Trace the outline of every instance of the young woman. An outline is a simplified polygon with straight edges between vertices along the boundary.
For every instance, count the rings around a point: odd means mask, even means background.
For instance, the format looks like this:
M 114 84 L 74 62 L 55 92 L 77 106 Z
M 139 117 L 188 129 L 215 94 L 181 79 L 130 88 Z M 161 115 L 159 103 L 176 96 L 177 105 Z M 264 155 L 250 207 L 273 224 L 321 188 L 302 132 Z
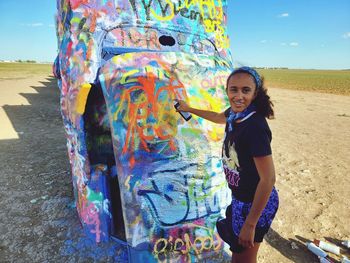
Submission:
M 229 243 L 232 253 L 232 263 L 251 263 L 256 262 L 259 246 L 270 226 L 278 208 L 278 194 L 274 187 L 275 179 L 275 173 L 270 144 L 272 137 L 266 118 L 273 118 L 274 114 L 271 101 L 263 84 L 263 80 L 255 70 L 249 67 L 242 67 L 233 71 L 227 79 L 226 91 L 231 107 L 220 113 L 197 109 L 191 107 L 183 101 L 179 101 L 180 105 L 176 111 L 186 111 L 213 122 L 226 124 L 225 135 L 222 152 L 224 173 L 229 186 L 232 192 L 232 203 L 226 211 L 226 219 L 217 222 L 217 226 L 219 234 L 225 242 Z

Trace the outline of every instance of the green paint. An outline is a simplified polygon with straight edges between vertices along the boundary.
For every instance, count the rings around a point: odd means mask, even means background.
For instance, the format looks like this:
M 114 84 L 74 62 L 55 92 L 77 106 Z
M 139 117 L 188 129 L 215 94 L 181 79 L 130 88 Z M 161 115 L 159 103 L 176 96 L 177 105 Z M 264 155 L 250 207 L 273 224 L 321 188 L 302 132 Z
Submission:
M 193 136 L 195 137 L 200 136 L 202 135 L 202 131 L 200 129 L 186 128 L 182 128 L 181 130 L 181 134 L 184 136 Z
M 71 24 L 75 23 L 79 24 L 81 20 L 81 18 L 77 17 L 73 17 L 71 20 Z
M 103 200 L 103 196 L 101 192 L 97 193 L 90 189 L 89 189 L 87 197 L 88 200 L 92 202 L 101 202 L 101 204 Z

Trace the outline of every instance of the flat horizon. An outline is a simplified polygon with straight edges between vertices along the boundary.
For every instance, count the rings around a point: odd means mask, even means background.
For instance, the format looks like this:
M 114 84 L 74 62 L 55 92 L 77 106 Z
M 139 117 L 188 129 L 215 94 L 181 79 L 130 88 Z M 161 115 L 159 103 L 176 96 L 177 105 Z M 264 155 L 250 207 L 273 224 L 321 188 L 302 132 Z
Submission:
M 270 67 L 266 66 L 267 67 L 261 66 L 250 66 L 257 69 L 268 69 L 275 70 L 273 69 L 280 70 L 284 70 L 282 69 L 291 70 L 311 70 L 330 71 L 328 70 L 337 71 L 349 71 L 350 69 L 350 68 L 341 68 L 337 69 L 331 68 L 298 68 L 282 67 L 284 66 L 278 67 L 279 66 L 273 67 L 275 66 Z M 14 63 L 33 64 L 53 64 L 53 60 L 52 62 L 48 61 L 36 61 L 33 59 L 26 59 L 6 60 L 0 59 L 0 63 Z M 235 68 L 239 67 L 240 66 L 235 66 Z M 29 61 L 31 62 L 26 62 Z

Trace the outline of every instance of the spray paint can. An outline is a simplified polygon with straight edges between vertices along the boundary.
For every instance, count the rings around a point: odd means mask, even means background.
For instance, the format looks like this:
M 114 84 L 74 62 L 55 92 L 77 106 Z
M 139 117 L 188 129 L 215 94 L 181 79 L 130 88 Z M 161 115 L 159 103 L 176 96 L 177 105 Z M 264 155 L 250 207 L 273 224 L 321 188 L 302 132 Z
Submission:
M 318 247 L 313 243 L 312 242 L 308 242 L 307 244 L 306 242 L 307 247 L 311 252 L 320 257 L 324 257 L 323 258 L 328 256 L 328 254 L 320 248 Z
M 332 261 L 325 257 L 317 257 L 319 258 L 319 262 L 322 263 L 332 263 Z
M 192 115 L 188 112 L 179 111 L 180 115 L 187 121 L 191 119 L 192 117 Z M 174 103 L 173 101 L 175 109 L 177 109 L 180 105 L 180 103 L 178 101 L 174 100 Z
M 315 239 L 315 240 L 312 242 L 320 248 L 324 250 L 332 253 L 338 255 L 340 254 L 340 248 L 337 246 L 333 244 L 326 242 Z
M 350 248 L 350 240 L 345 240 L 344 242 L 343 240 L 341 244 L 348 248 Z

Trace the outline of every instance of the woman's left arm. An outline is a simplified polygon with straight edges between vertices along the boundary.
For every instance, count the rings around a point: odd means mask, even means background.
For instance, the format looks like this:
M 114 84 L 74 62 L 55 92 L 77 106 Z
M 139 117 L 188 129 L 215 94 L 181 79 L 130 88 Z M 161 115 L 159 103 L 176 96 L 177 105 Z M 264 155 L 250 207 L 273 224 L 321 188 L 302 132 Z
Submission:
M 255 228 L 261 214 L 265 207 L 267 203 L 275 183 L 275 172 L 273 160 L 271 155 L 267 156 L 259 157 L 254 157 L 254 161 L 260 178 L 254 197 L 251 209 L 241 230 L 239 237 L 239 242 L 242 246 L 247 247 L 254 247 L 254 240 Z

